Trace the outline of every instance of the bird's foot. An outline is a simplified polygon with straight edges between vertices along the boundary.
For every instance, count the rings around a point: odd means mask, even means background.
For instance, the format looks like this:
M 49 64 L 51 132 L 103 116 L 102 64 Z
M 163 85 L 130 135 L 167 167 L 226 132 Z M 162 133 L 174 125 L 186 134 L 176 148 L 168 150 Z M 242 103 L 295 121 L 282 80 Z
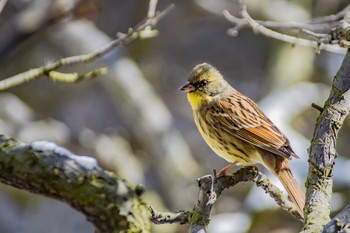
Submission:
M 227 173 L 227 171 L 231 168 L 236 164 L 237 164 L 237 162 L 233 162 L 231 163 L 225 167 L 223 168 L 217 173 L 216 174 L 215 178 L 217 179 L 221 177 L 231 177 L 235 176 L 231 173 Z

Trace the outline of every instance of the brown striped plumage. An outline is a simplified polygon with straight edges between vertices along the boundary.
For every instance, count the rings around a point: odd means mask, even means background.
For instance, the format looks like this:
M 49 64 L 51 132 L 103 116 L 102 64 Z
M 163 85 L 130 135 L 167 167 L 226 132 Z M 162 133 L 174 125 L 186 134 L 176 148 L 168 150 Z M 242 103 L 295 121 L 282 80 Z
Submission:
M 189 76 L 189 82 L 179 90 L 187 92 L 187 96 L 193 110 L 194 119 L 198 129 L 204 139 L 214 152 L 228 161 L 232 163 L 238 162 L 245 166 L 252 165 L 259 163 L 263 165 L 279 178 L 286 189 L 301 216 L 303 216 L 303 210 L 305 199 L 305 195 L 296 182 L 289 167 L 289 160 L 293 157 L 298 158 L 292 149 L 287 138 L 268 118 L 253 101 L 236 90 L 227 83 L 219 72 L 213 67 L 206 63 L 195 66 Z

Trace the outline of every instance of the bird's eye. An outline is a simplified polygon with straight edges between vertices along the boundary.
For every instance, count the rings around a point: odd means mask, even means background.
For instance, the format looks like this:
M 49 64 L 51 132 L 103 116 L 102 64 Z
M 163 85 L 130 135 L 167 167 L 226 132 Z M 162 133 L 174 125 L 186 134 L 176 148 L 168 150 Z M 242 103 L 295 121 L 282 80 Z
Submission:
M 203 87 L 207 85 L 208 83 L 208 81 L 206 80 L 201 80 L 203 81 L 199 82 L 198 86 L 201 87 Z

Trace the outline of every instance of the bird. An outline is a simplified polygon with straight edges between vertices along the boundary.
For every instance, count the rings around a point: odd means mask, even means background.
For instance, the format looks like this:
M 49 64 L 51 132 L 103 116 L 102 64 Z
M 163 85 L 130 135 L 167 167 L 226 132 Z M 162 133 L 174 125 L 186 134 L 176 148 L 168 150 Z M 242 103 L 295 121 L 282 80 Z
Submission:
M 194 67 L 190 73 L 188 78 L 188 82 L 179 89 L 187 94 L 187 98 L 191 106 L 195 123 L 200 133 L 204 140 L 215 153 L 231 163 L 217 173 L 217 178 L 223 176 L 230 176 L 227 172 L 231 167 L 238 163 L 244 166 L 255 166 L 257 163 L 262 165 L 279 178 L 295 206 L 299 214 L 303 219 L 303 210 L 305 202 L 305 195 L 293 176 L 289 163 L 292 158 L 299 158 L 293 150 L 287 137 L 277 127 L 263 112 L 256 103 L 246 96 L 235 89 L 226 81 L 221 73 L 213 66 L 207 63 L 202 63 Z

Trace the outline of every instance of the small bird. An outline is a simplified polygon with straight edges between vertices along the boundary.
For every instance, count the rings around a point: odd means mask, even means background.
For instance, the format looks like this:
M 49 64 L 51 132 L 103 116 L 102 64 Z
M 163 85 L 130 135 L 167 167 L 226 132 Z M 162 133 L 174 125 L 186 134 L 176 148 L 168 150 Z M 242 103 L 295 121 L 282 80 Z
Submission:
M 289 166 L 289 160 L 294 157 L 299 158 L 292 149 L 287 138 L 262 111 L 253 101 L 233 88 L 223 77 L 219 71 L 209 64 L 205 63 L 195 66 L 189 75 L 188 82 L 178 90 L 186 92 L 188 100 L 192 108 L 195 123 L 200 133 L 206 142 L 215 153 L 226 160 L 231 163 L 218 173 L 218 177 L 228 175 L 227 170 L 237 163 L 247 166 L 254 165 L 259 162 L 270 171 L 277 176 L 287 191 L 299 214 L 303 217 L 303 210 L 305 202 L 305 195 L 297 183 L 293 176 Z

